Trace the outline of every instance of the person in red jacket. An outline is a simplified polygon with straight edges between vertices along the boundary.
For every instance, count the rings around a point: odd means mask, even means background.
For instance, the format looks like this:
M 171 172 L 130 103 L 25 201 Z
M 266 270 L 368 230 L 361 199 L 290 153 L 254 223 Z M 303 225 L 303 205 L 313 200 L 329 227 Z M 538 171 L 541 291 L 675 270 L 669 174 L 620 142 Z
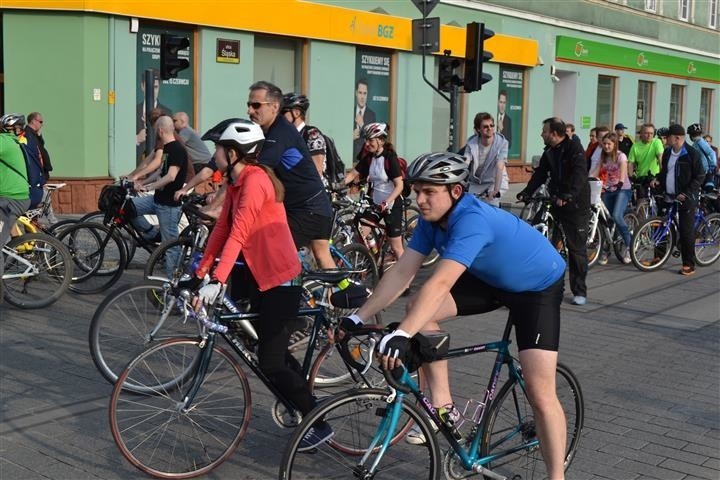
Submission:
M 208 276 L 212 279 L 198 291 L 193 303 L 198 309 L 201 303 L 214 304 L 222 292 L 236 261 L 241 255 L 246 267 L 241 276 L 252 309 L 261 315 L 255 325 L 259 337 L 258 358 L 260 368 L 284 396 L 294 404 L 304 417 L 316 404 L 298 363 L 287 351 L 291 329 L 297 317 L 302 290 L 295 280 L 302 271 L 283 205 L 284 187 L 271 169 L 258 163 L 257 156 L 265 140 L 260 126 L 248 120 L 230 119 L 213 127 L 220 135 L 205 134 L 217 139 L 215 156 L 223 156 L 229 166 L 226 172 L 227 190 L 222 209 L 195 274 L 195 282 Z M 309 448 L 330 438 L 333 432 L 324 421 L 310 431 Z

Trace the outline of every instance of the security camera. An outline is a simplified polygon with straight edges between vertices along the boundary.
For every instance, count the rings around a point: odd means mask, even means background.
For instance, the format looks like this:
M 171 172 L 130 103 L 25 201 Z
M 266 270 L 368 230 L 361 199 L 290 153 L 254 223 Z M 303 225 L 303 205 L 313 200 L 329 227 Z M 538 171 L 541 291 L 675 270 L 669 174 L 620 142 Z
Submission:
M 551 65 L 550 68 L 550 73 L 551 77 L 555 77 L 556 75 L 556 67 L 555 65 Z
M 542 57 L 540 56 L 538 56 L 537 63 L 538 66 L 544 66 L 545 63 Z
M 556 83 L 560 82 L 560 78 L 559 77 L 555 75 L 551 75 L 551 78 L 552 82 Z

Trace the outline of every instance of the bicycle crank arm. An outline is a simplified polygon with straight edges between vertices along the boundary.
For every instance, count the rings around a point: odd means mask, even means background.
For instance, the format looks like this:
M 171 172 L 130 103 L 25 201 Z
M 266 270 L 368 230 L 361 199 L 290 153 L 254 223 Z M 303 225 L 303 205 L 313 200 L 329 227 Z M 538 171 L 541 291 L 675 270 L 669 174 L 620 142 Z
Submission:
M 476 465 L 473 469 L 476 473 L 482 474 L 486 478 L 497 480 L 509 480 L 505 476 L 498 474 L 480 465 Z

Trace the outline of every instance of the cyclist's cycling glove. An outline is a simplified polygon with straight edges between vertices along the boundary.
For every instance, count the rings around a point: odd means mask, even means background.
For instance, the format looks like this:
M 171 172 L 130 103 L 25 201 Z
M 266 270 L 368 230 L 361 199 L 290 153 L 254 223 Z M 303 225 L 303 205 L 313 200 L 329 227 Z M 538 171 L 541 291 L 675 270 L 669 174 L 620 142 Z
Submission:
M 405 363 L 406 356 L 410 348 L 410 335 L 401 329 L 397 329 L 393 332 L 383 337 L 379 345 L 378 351 L 383 355 L 399 359 Z

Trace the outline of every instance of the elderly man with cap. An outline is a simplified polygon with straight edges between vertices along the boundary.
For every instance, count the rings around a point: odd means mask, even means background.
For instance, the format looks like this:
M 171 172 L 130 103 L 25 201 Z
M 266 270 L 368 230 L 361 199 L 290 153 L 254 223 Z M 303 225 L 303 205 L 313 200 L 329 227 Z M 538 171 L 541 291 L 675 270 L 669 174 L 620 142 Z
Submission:
M 685 130 L 683 126 L 673 123 L 668 130 L 668 146 L 662 156 L 660 172 L 653 182 L 653 186 L 660 185 L 662 191 L 675 200 L 679 202 L 678 210 L 680 251 L 683 265 L 679 273 L 685 276 L 695 274 L 694 247 L 695 240 L 693 235 L 695 214 L 697 208 L 700 191 L 705 174 L 701 162 L 699 152 L 685 141 Z
M 618 150 L 622 151 L 627 157 L 633 144 L 633 140 L 629 136 L 625 135 L 625 131 L 627 128 L 623 123 L 619 123 L 615 125 L 614 130 L 618 137 Z

